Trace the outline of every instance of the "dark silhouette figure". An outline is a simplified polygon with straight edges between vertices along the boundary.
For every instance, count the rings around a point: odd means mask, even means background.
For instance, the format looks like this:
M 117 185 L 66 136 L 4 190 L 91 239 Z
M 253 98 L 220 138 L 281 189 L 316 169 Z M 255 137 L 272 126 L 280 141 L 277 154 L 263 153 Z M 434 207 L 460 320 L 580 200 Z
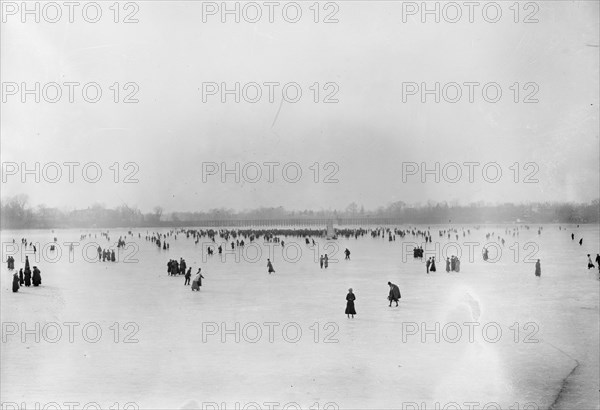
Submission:
M 354 302 L 356 299 L 355 294 L 354 296 L 352 288 L 350 288 L 346 297 L 347 303 L 345 311 L 345 313 L 349 319 L 351 314 L 352 315 L 352 319 L 356 313 L 355 308 Z
M 394 284 L 390 282 L 388 282 L 390 289 L 388 298 L 390 303 L 389 306 L 390 308 L 392 304 L 392 302 L 396 302 L 396 307 L 398 306 L 398 302 L 401 297 L 400 291 L 397 285 Z
M 37 286 L 41 285 L 42 281 L 41 280 L 41 273 L 39 269 L 35 266 L 34 266 L 33 270 L 33 274 L 32 278 L 33 286 Z
M 13 276 L 12 291 L 14 292 L 18 292 L 20 286 L 19 281 L 19 277 L 17 273 L 15 272 Z

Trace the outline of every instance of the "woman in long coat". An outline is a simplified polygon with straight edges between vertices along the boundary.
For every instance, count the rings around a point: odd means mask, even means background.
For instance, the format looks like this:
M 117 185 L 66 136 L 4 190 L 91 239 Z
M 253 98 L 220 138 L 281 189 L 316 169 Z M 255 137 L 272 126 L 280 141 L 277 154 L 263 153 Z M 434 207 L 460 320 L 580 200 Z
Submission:
M 275 272 L 275 271 L 271 262 L 269 258 L 267 264 L 268 269 L 268 273 L 270 274 Z
M 201 281 L 203 277 L 200 272 L 201 270 L 201 268 L 200 267 L 196 276 L 192 282 L 192 291 L 196 290 L 199 291 L 200 291 L 200 287 L 202 286 Z
M 24 271 L 24 276 L 25 274 L 24 281 L 26 287 L 32 286 L 31 285 L 31 271 L 27 266 Z
M 347 314 L 348 318 L 352 315 L 352 319 L 356 313 L 355 308 L 354 302 L 356 299 L 355 294 L 354 296 L 352 288 L 350 288 L 346 297 L 347 303 L 346 309 L 345 310 L 345 314 Z
M 394 284 L 390 282 L 388 282 L 388 284 L 390 288 L 388 299 L 390 303 L 389 305 L 391 308 L 392 301 L 396 302 L 396 306 L 398 306 L 398 302 L 401 297 L 400 291 L 397 285 Z
M 35 266 L 34 265 L 32 281 L 33 282 L 33 286 L 39 286 L 41 283 L 41 273 L 39 269 Z
M 17 273 L 15 272 L 13 276 L 12 291 L 14 292 L 18 292 L 20 286 L 19 283 L 19 277 Z
M 23 286 L 25 282 L 24 281 L 24 277 L 23 270 L 22 267 L 19 271 L 19 277 L 20 285 Z
M 535 266 L 535 275 L 536 277 L 540 277 L 541 276 L 541 272 L 540 259 L 538 259 Z

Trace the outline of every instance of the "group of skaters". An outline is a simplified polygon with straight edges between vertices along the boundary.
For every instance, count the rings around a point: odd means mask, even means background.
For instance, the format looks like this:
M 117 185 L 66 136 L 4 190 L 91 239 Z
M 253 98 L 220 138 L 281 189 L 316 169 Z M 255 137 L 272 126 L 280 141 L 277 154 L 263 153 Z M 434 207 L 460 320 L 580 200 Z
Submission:
M 99 261 L 108 261 L 115 262 L 116 260 L 116 254 L 114 249 L 112 250 L 106 248 L 104 249 L 103 250 L 101 246 L 98 246 L 97 250 Z
M 32 285 L 36 287 L 42 284 L 41 275 L 41 271 L 36 267 L 38 266 L 33 266 L 33 270 L 31 269 L 29 261 L 28 256 L 26 256 L 25 263 L 25 267 L 20 269 L 18 273 L 16 271 L 13 275 L 12 292 L 18 292 L 20 287 L 24 286 L 28 287 Z M 11 261 L 7 261 L 9 264 L 9 270 L 14 270 L 14 258 L 10 257 Z
M 189 286 L 192 274 L 192 268 L 188 267 L 184 259 L 181 257 L 179 262 L 176 260 L 172 259 L 167 262 L 167 272 L 169 276 L 173 276 L 184 275 L 185 280 L 184 282 L 184 286 Z M 204 277 L 201 273 L 201 268 L 198 268 L 196 275 L 191 282 L 191 291 L 200 291 L 200 287 L 202 286 L 202 280 Z
M 456 272 L 460 272 L 460 259 L 452 254 L 451 258 L 447 257 L 446 262 L 446 272 L 450 272 L 451 271 Z
M 177 260 L 171 259 L 167 262 L 167 272 L 170 276 L 174 276 L 187 274 L 186 270 L 187 266 L 186 261 L 182 258 L 181 257 L 179 263 Z M 188 270 L 190 273 L 191 276 L 191 267 Z
M 345 313 L 348 318 L 353 318 L 356 314 L 355 304 L 356 296 L 353 292 L 353 288 L 350 288 L 346 297 L 346 306 Z M 401 293 L 399 287 L 391 282 L 388 282 L 389 290 L 388 296 L 387 298 L 389 302 L 389 307 L 392 307 L 392 303 L 395 302 L 397 308 L 399 305 L 399 301 L 401 298 Z

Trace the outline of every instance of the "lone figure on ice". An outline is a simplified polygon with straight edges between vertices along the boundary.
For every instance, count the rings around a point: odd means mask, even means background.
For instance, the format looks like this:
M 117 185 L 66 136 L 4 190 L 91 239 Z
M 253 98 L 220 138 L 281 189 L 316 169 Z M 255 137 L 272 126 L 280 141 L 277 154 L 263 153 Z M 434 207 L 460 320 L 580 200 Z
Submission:
M 537 259 L 537 261 L 535 267 L 535 275 L 536 277 L 540 277 L 541 275 L 541 270 L 540 259 Z
M 346 260 L 350 260 L 350 252 L 348 248 L 346 248 L 345 251 L 345 258 Z
M 397 285 L 394 284 L 390 282 L 388 282 L 390 289 L 388 298 L 390 303 L 389 306 L 390 308 L 392 304 L 392 302 L 396 302 L 396 307 L 398 307 L 398 302 L 401 297 L 400 291 Z
M 595 266 L 592 261 L 591 258 L 590 254 L 587 254 L 588 258 L 588 269 L 594 268 Z
M 270 259 L 267 259 L 268 263 L 267 261 L 268 273 L 270 274 L 275 272 L 275 271 L 271 262 Z
M 354 302 L 356 299 L 355 294 L 354 296 L 352 288 L 350 288 L 346 297 L 347 303 L 346 310 L 345 308 L 345 312 L 346 314 L 349 319 L 351 314 L 352 315 L 352 319 L 356 313 L 355 309 Z

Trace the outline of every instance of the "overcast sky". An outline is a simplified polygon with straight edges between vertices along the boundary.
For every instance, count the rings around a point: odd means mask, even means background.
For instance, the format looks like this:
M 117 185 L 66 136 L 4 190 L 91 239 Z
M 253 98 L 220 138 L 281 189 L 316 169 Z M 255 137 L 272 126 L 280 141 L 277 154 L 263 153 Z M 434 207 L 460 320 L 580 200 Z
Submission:
M 432 201 L 469 202 L 589 201 L 599 196 L 599 3 L 595 1 L 538 1 L 539 10 L 521 8 L 517 24 L 510 2 L 502 2 L 502 16 L 497 23 L 487 22 L 477 7 L 472 24 L 464 14 L 459 23 L 421 21 L 421 15 L 404 16 L 401 1 L 341 1 L 325 10 L 321 2 L 320 19 L 333 12 L 338 23 L 315 23 L 310 1 L 302 4 L 302 18 L 295 24 L 284 21 L 281 7 L 275 9 L 273 24 L 265 14 L 259 23 L 222 21 L 220 15 L 204 15 L 201 1 L 137 1 L 136 24 L 114 23 L 110 3 L 103 3 L 103 16 L 97 24 L 85 22 L 78 8 L 71 24 L 65 15 L 58 23 L 20 21 L 21 16 L 4 13 L 1 28 L 1 74 L 3 86 L 1 121 L 2 198 L 25 192 L 31 203 L 79 209 L 99 201 L 110 207 L 126 203 L 147 211 L 160 204 L 168 212 L 226 207 L 240 210 L 262 206 L 283 206 L 290 209 L 344 208 L 353 200 L 368 209 L 400 200 L 411 203 Z M 203 83 L 299 83 L 303 95 L 298 103 L 282 101 L 281 87 L 275 88 L 274 102 L 270 102 L 266 85 L 260 102 L 221 102 L 220 94 L 203 98 Z M 9 83 L 26 83 L 31 89 L 35 83 L 97 82 L 103 91 L 101 100 L 94 104 L 84 101 L 80 87 L 76 88 L 72 104 L 65 85 L 61 101 L 35 103 L 31 94 L 23 104 L 20 88 L 14 96 Z M 438 161 L 442 169 L 446 163 L 479 162 L 469 183 L 467 166 L 458 182 L 422 180 L 420 174 L 403 177 L 403 163 L 426 163 L 432 170 Z M 403 82 L 435 84 L 460 83 L 463 94 L 459 102 L 435 101 L 432 95 L 422 104 L 420 94 L 403 96 Z M 33 169 L 35 164 L 78 162 L 73 183 L 68 182 L 68 167 L 62 165 L 63 177 L 56 183 L 29 175 L 25 184 L 9 163 L 25 164 Z M 480 85 L 471 103 L 464 82 L 497 83 L 503 92 L 499 102 L 485 102 Z M 204 163 L 226 163 L 231 170 L 238 161 L 242 180 L 221 182 L 221 173 L 203 176 Z M 122 87 L 127 82 L 137 83 L 136 104 L 114 103 L 113 83 L 121 83 L 120 101 L 134 89 Z M 255 168 L 242 168 L 250 162 L 278 162 L 272 183 L 267 182 L 269 167 L 262 165 L 262 178 L 254 184 Z M 101 166 L 102 178 L 95 184 L 83 180 L 81 166 L 92 161 Z M 483 164 L 497 162 L 503 174 L 498 183 L 487 182 L 482 175 Z M 298 163 L 303 177 L 294 184 L 295 168 L 288 167 L 287 182 L 281 172 L 286 163 Z M 319 103 L 314 103 L 314 83 L 320 83 Z M 121 168 L 117 184 L 111 165 L 117 162 Z M 526 24 L 521 21 L 530 14 L 540 22 Z M 332 91 L 338 103 L 322 103 Z M 520 85 L 519 102 L 515 103 L 514 82 Z M 138 183 L 122 183 L 131 172 Z M 516 184 L 514 162 L 521 168 Z M 493 179 L 496 169 L 488 168 L 488 178 Z M 315 184 L 315 162 L 321 168 Z M 133 10 L 121 10 L 120 19 Z M 527 96 L 539 102 L 523 103 Z M 339 182 L 323 183 L 327 176 Z M 449 179 L 456 171 L 447 167 Z M 523 183 L 528 176 L 537 183 Z M 49 179 L 55 172 L 47 166 Z M 447 88 L 449 99 L 456 92 Z M 137 165 L 124 170 L 125 163 Z

